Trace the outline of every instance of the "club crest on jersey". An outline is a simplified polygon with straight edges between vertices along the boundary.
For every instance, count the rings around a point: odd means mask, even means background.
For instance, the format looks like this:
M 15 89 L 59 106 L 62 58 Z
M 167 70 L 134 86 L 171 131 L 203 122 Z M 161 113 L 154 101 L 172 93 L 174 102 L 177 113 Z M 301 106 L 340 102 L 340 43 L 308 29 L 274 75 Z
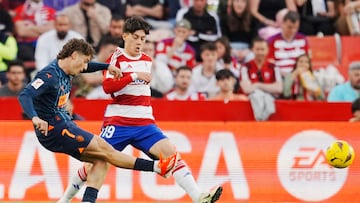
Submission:
M 42 79 L 38 78 L 32 82 L 31 85 L 32 86 L 36 89 L 40 88 L 44 83 L 44 81 Z

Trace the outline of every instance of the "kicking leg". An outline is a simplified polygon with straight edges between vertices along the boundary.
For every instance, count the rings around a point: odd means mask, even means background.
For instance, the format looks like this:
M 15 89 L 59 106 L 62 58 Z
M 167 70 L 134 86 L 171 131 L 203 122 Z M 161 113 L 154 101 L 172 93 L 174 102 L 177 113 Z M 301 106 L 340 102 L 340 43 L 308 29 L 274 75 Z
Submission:
M 206 193 L 201 193 L 201 192 L 190 170 L 185 161 L 180 158 L 172 173 L 175 180 L 178 185 L 183 188 L 190 197 L 194 203 L 212 203 L 218 200 L 220 196 L 222 191 L 222 187 L 216 187 L 215 190 L 212 190 Z M 161 154 L 166 157 L 171 155 L 175 153 L 175 148 L 169 139 L 162 139 L 153 145 L 150 149 L 150 153 L 157 156 Z

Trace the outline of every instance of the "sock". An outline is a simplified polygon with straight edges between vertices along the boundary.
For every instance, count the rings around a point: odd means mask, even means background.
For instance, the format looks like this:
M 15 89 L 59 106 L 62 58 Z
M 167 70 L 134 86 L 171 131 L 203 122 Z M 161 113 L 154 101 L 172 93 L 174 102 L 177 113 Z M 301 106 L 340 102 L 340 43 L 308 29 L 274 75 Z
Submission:
M 187 194 L 189 195 L 193 202 L 197 202 L 201 194 L 201 192 L 192 175 L 191 172 L 186 164 L 184 160 L 179 160 L 179 161 L 173 172 L 173 176 L 176 182 L 180 187 L 184 189 Z
M 98 190 L 95 188 L 91 187 L 87 187 L 83 196 L 82 202 L 95 203 L 97 198 Z
M 154 170 L 154 161 L 147 160 L 139 158 L 137 158 L 135 162 L 134 167 L 133 169 L 136 170 L 145 171 L 149 171 L 153 172 Z
M 70 181 L 62 197 L 57 203 L 69 203 L 71 200 L 81 188 L 84 184 L 86 180 L 87 176 L 87 174 L 85 169 L 85 165 L 78 169 L 77 173 L 72 176 Z

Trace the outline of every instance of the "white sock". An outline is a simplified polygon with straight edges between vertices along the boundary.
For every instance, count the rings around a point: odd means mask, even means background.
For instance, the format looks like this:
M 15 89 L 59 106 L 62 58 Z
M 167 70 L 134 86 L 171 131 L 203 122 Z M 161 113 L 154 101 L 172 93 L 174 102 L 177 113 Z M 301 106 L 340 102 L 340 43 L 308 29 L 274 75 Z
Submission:
M 201 194 L 201 192 L 198 186 L 193 177 L 191 172 L 186 164 L 184 160 L 179 160 L 179 161 L 173 172 L 173 176 L 176 182 L 180 187 L 184 189 L 187 194 L 189 195 L 193 202 L 197 202 Z
M 70 182 L 67 187 L 62 197 L 57 203 L 69 203 L 76 194 L 79 191 L 86 181 L 87 175 L 85 168 L 85 165 L 78 169 L 78 170 L 71 178 Z
M 161 171 L 161 170 L 158 166 L 159 160 L 154 160 L 154 162 L 153 171 L 159 174 Z

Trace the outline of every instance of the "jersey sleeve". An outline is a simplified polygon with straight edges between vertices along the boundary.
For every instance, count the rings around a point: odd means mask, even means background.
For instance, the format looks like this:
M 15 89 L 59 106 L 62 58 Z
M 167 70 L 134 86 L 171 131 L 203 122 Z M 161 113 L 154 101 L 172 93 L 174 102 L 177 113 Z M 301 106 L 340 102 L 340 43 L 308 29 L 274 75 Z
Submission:
M 46 93 L 49 88 L 50 87 L 54 85 L 55 81 L 55 80 L 54 76 L 48 77 L 50 76 L 45 73 L 47 72 L 40 72 L 34 79 L 33 81 L 32 81 L 28 84 L 26 86 L 23 90 L 19 95 L 18 99 L 20 104 L 22 108 L 25 113 L 30 119 L 36 116 L 37 116 L 33 103 L 33 99 L 36 98 L 40 97 L 44 94 L 46 94 Z

